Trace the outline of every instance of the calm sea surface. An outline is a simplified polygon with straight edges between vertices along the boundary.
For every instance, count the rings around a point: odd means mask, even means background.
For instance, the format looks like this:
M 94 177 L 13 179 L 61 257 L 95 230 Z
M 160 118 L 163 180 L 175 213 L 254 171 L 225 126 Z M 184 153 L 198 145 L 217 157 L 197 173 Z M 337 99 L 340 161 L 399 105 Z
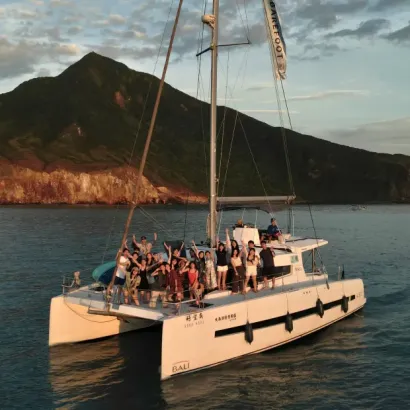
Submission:
M 321 253 L 330 275 L 336 278 L 338 266 L 345 264 L 346 277 L 359 276 L 364 279 L 368 303 L 363 311 L 321 332 L 286 347 L 235 361 L 198 373 L 177 378 L 163 383 L 159 382 L 160 348 L 160 330 L 150 330 L 131 333 L 98 342 L 48 348 L 48 319 L 50 298 L 61 291 L 61 275 L 81 269 L 83 279 L 88 277 L 91 269 L 104 260 L 111 260 L 118 245 L 127 210 L 99 207 L 0 207 L 0 258 L 1 266 L 0 311 L 0 409 L 7 409 L 253 409 L 409 409 L 410 402 L 410 206 L 370 206 L 367 211 L 352 212 L 348 206 L 319 206 L 313 208 L 317 234 L 330 242 Z M 190 207 L 185 225 L 185 207 L 164 206 L 143 208 L 149 213 L 149 218 L 139 211 L 135 215 L 132 233 L 151 235 L 157 230 L 160 240 L 184 237 L 199 240 L 203 237 L 206 209 Z M 296 208 L 296 234 L 313 235 L 312 224 L 307 208 Z M 258 223 L 268 225 L 269 215 L 258 213 Z M 223 220 L 225 225 L 231 224 L 239 215 L 231 215 Z M 255 212 L 245 215 L 245 221 L 255 221 Z M 279 222 L 285 223 L 287 215 L 278 213 Z

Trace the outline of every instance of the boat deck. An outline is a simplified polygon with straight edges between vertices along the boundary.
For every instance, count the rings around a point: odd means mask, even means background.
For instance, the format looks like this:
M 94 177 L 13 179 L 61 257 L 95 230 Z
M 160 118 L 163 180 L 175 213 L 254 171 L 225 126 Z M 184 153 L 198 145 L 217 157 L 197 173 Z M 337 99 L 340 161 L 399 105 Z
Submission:
M 326 279 L 324 275 L 310 275 L 311 279 L 301 282 L 281 285 L 281 278 L 277 279 L 277 284 L 273 290 L 271 287 L 271 282 L 269 282 L 269 287 L 265 289 L 263 283 L 258 283 L 258 292 L 256 293 L 250 290 L 244 295 L 242 293 L 232 294 L 230 290 L 222 291 L 214 291 L 205 295 L 199 306 L 195 304 L 195 300 L 186 300 L 180 303 L 169 303 L 165 308 L 159 300 L 155 308 L 150 307 L 148 303 L 142 303 L 138 306 L 131 304 L 106 303 L 104 293 L 100 291 L 96 291 L 87 286 L 71 292 L 61 297 L 65 297 L 67 303 L 84 306 L 88 307 L 90 314 L 95 314 L 124 317 L 136 317 L 156 321 L 162 321 L 168 318 L 187 314 L 196 313 L 225 305 L 229 305 L 242 302 L 246 299 L 250 300 L 269 296 L 286 292 L 290 292 L 314 285 L 318 286 L 326 284 Z

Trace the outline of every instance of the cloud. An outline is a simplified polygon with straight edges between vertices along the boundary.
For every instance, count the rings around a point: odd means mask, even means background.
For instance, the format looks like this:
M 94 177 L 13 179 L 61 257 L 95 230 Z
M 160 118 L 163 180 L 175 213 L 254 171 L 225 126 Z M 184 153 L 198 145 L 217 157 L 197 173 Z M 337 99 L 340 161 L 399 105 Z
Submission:
M 265 83 L 256 83 L 251 85 L 246 88 L 247 91 L 258 91 L 273 88 L 274 84 L 273 82 L 267 82 Z
M 121 15 L 117 14 L 110 14 L 108 18 L 108 23 L 114 25 L 123 25 L 126 23 L 127 19 Z
M 48 69 L 42 68 L 36 73 L 36 77 L 47 77 L 51 75 L 51 73 Z
M 372 19 L 361 23 L 360 24 L 357 29 L 346 29 L 340 30 L 336 32 L 327 34 L 326 37 L 330 38 L 333 37 L 355 37 L 359 39 L 366 37 L 370 37 L 375 35 L 384 29 L 390 26 L 390 22 L 385 19 Z
M 22 41 L 15 43 L 4 38 L 0 38 L 0 70 L 3 78 L 10 78 L 25 74 L 31 74 L 36 72 L 36 66 L 44 60 L 49 60 L 58 61 L 61 57 L 65 58 L 80 55 L 80 50 L 78 46 L 74 44 L 45 43 Z
M 349 0 L 342 2 L 338 2 L 330 1 L 324 2 L 321 0 L 307 0 L 293 12 L 293 17 L 300 19 L 310 21 L 310 29 L 314 28 L 317 29 L 328 29 L 335 25 L 339 20 L 338 16 L 352 15 L 366 8 L 368 4 L 368 0 Z
M 21 20 L 23 20 L 38 19 L 43 16 L 37 11 L 36 10 L 22 9 L 10 9 L 7 14 L 9 14 L 10 17 L 14 19 Z
M 378 0 L 378 2 L 369 8 L 370 11 L 374 11 L 381 12 L 393 9 L 394 7 L 408 6 L 409 3 L 408 0 Z
M 302 52 L 293 56 L 295 59 L 301 61 L 314 61 L 318 60 L 322 57 L 330 57 L 334 55 L 339 52 L 346 51 L 346 50 L 342 48 L 338 45 L 324 42 L 317 43 L 311 44 L 306 44 Z
M 287 98 L 288 101 L 308 101 L 317 100 L 330 99 L 335 97 L 346 96 L 365 96 L 369 95 L 369 92 L 365 90 L 327 90 L 329 91 L 320 92 L 308 95 L 295 96 Z
M 263 114 L 281 114 L 279 113 L 287 114 L 287 111 L 285 110 L 264 109 L 263 109 L 238 109 L 240 112 L 245 113 L 251 113 L 256 114 L 254 113 Z M 297 114 L 300 112 L 296 111 L 289 111 L 290 114 Z
M 49 4 L 50 4 L 51 7 L 70 7 L 75 6 L 75 2 L 70 0 L 50 0 Z
M 400 43 L 410 43 L 410 21 L 409 24 L 406 26 L 400 29 L 390 33 L 382 37 L 390 41 Z
M 73 26 L 68 28 L 67 33 L 69 35 L 76 35 L 83 31 L 82 27 L 78 26 Z
M 405 117 L 392 120 L 381 121 L 362 125 L 348 130 L 340 130 L 328 131 L 326 137 L 330 140 L 334 142 L 378 152 L 387 152 L 393 154 L 400 153 L 410 155 L 410 141 L 408 136 L 410 127 L 410 117 Z

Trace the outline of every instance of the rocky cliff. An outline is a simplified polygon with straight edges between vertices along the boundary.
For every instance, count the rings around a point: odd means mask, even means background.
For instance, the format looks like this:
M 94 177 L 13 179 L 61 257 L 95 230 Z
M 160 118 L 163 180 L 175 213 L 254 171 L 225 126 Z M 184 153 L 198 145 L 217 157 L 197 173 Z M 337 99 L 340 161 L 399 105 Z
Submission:
M 137 175 L 136 169 L 119 168 L 102 171 L 78 172 L 59 169 L 49 172 L 35 170 L 5 161 L 0 161 L 0 204 L 128 204 L 135 198 L 135 183 Z M 201 204 L 207 202 L 207 197 L 195 195 L 188 192 L 178 192 L 166 187 L 155 187 L 144 176 L 139 198 L 140 203 L 184 203 L 188 202 Z
M 150 75 L 133 71 L 124 65 L 107 58 L 91 53 L 55 77 L 33 79 L 22 84 L 11 92 L 0 95 L 0 203 L 124 203 L 130 200 L 137 169 L 127 167 L 129 163 L 137 167 L 148 130 L 151 110 L 159 83 L 158 79 Z M 410 158 L 399 155 L 383 155 L 339 145 L 288 130 L 287 143 L 296 193 L 299 199 L 315 202 L 342 203 L 382 202 L 390 201 L 410 202 Z M 144 188 L 140 197 L 141 202 L 184 201 L 206 202 L 208 187 L 207 161 L 209 157 L 207 137 L 209 133 L 209 106 L 169 86 L 165 86 L 145 172 Z M 224 195 L 282 195 L 291 193 L 284 152 L 281 130 L 230 109 L 218 107 L 219 129 L 225 130 L 225 138 L 219 138 L 218 152 L 222 157 L 220 173 L 221 177 L 220 192 L 224 186 Z M 257 168 L 253 162 L 251 152 L 256 160 Z

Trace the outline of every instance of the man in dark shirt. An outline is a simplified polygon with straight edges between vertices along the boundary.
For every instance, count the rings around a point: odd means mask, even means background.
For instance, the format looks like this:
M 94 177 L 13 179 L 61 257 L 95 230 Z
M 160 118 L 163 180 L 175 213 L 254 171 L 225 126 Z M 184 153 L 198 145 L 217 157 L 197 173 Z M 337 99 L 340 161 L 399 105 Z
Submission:
M 154 282 L 150 285 L 151 291 L 151 296 L 150 300 L 149 307 L 156 308 L 158 298 L 161 298 L 163 308 L 166 308 L 168 305 L 166 287 L 167 289 L 167 278 L 168 274 L 167 269 L 167 263 L 163 263 L 150 275 L 154 278 Z
M 275 268 L 274 259 L 275 253 L 273 248 L 268 249 L 265 241 L 261 241 L 262 249 L 259 254 L 260 258 L 263 263 L 262 273 L 265 286 L 265 288 L 268 288 L 268 281 L 270 277 L 272 280 L 272 290 L 275 286 Z

